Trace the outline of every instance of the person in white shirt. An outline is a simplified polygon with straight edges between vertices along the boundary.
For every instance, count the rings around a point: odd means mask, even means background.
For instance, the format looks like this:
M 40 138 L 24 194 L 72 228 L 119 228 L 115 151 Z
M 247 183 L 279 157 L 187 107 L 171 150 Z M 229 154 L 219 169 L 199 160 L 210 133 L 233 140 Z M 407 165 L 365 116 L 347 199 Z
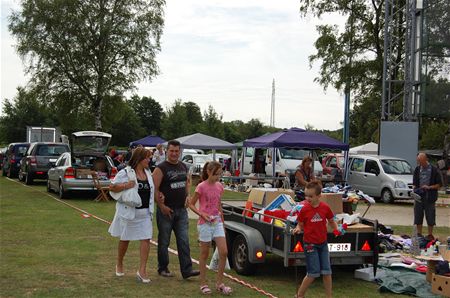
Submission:
M 153 158 L 152 160 L 155 166 L 157 166 L 164 161 L 165 161 L 166 157 L 165 156 L 165 152 L 163 147 L 162 144 L 157 144 L 156 149 L 156 150 L 154 153 Z

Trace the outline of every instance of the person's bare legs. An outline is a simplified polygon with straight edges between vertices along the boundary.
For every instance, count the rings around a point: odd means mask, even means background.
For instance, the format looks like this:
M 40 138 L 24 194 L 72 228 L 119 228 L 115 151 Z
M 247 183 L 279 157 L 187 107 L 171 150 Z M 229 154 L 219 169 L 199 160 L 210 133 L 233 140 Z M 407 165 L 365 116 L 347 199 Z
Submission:
M 301 298 L 304 297 L 305 294 L 309 286 L 314 282 L 315 278 L 313 277 L 305 276 L 297 292 L 297 297 Z
M 323 280 L 324 287 L 325 289 L 325 293 L 327 298 L 331 298 L 332 296 L 332 275 L 330 274 L 328 275 L 324 275 L 322 276 Z
M 421 224 L 419 225 L 418 223 L 417 228 L 417 233 L 421 235 L 422 235 L 423 227 L 423 225 Z
M 218 268 L 216 284 L 219 285 L 223 283 L 223 275 L 225 267 L 228 254 L 227 247 L 226 238 L 224 237 L 217 237 L 214 239 L 218 250 L 219 258 Z
M 129 241 L 126 241 L 120 240 L 118 246 L 118 253 L 117 262 L 116 267 L 117 265 L 116 271 L 122 273 L 123 271 L 123 260 L 127 250 L 128 249 Z
M 150 246 L 149 238 L 144 240 L 140 240 L 140 265 L 139 272 L 140 276 L 144 279 L 145 279 L 149 278 L 147 276 L 146 268 L 148 257 Z
M 428 235 L 433 235 L 433 227 L 435 226 L 431 225 L 428 225 Z
M 199 268 L 200 274 L 199 278 L 200 282 L 200 286 L 202 286 L 206 284 L 206 262 L 208 258 L 209 254 L 210 246 L 210 242 L 201 242 L 200 240 L 200 249 Z

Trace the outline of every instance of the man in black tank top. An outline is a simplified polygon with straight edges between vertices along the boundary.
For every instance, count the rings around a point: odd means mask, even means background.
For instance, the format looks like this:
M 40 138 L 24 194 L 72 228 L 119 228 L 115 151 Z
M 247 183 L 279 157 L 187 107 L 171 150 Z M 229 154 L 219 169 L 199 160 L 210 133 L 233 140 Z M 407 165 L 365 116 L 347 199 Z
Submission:
M 169 248 L 171 234 L 173 229 L 176 238 L 180 270 L 184 279 L 199 275 L 199 270 L 192 270 L 192 263 L 190 255 L 189 239 L 188 235 L 189 227 L 189 223 L 188 214 L 186 208 L 186 202 L 188 197 L 190 184 L 187 167 L 183 163 L 179 161 L 180 151 L 180 143 L 175 140 L 168 141 L 167 154 L 167 160 L 158 165 L 153 172 L 153 177 L 155 188 L 155 196 L 157 204 L 157 210 L 156 214 L 157 218 L 158 234 L 158 272 L 161 276 L 168 277 L 173 276 L 168 267 L 169 261 L 168 246 Z M 160 192 L 164 194 L 164 199 L 160 199 Z

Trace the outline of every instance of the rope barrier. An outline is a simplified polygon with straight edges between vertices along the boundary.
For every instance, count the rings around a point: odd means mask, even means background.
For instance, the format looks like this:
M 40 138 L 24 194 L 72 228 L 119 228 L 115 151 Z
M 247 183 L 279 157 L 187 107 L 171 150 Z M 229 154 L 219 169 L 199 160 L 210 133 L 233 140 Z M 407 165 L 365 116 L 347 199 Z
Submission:
M 16 183 L 34 190 L 34 191 L 39 192 L 55 200 L 60 203 L 61 203 L 86 215 L 109 225 L 112 223 L 93 214 L 73 205 L 54 196 L 46 192 L 44 192 L 33 187 L 20 183 L 19 182 L 9 178 L 6 179 Z M 277 298 L 278 297 L 268 292 L 242 280 L 227 273 L 224 273 L 224 276 L 231 280 L 235 282 L 251 289 L 265 296 L 273 298 Z M 178 251 L 169 247 L 168 250 L 171 254 L 178 255 Z M 150 243 L 156 246 L 159 244 L 155 241 L 150 239 Z M 199 265 L 199 261 L 191 257 L 192 262 Z M 205 266 L 211 271 L 209 264 Z

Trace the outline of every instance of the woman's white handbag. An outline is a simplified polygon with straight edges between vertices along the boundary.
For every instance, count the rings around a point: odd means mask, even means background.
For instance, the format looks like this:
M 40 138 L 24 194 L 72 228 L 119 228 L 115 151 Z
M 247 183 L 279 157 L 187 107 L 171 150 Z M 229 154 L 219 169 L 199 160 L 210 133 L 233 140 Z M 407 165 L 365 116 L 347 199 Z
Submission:
M 140 207 L 142 206 L 142 202 L 141 198 L 138 193 L 137 187 L 136 184 L 134 188 L 128 189 L 122 191 L 118 200 L 120 202 L 131 207 Z M 136 178 L 134 170 L 130 171 L 128 167 L 126 170 L 129 180 L 130 181 L 136 181 Z
M 127 189 L 123 191 L 122 190 L 121 196 L 120 196 L 118 201 L 131 207 L 140 207 L 142 206 L 142 202 L 140 197 L 136 189 L 134 188 L 130 188 L 132 189 Z

